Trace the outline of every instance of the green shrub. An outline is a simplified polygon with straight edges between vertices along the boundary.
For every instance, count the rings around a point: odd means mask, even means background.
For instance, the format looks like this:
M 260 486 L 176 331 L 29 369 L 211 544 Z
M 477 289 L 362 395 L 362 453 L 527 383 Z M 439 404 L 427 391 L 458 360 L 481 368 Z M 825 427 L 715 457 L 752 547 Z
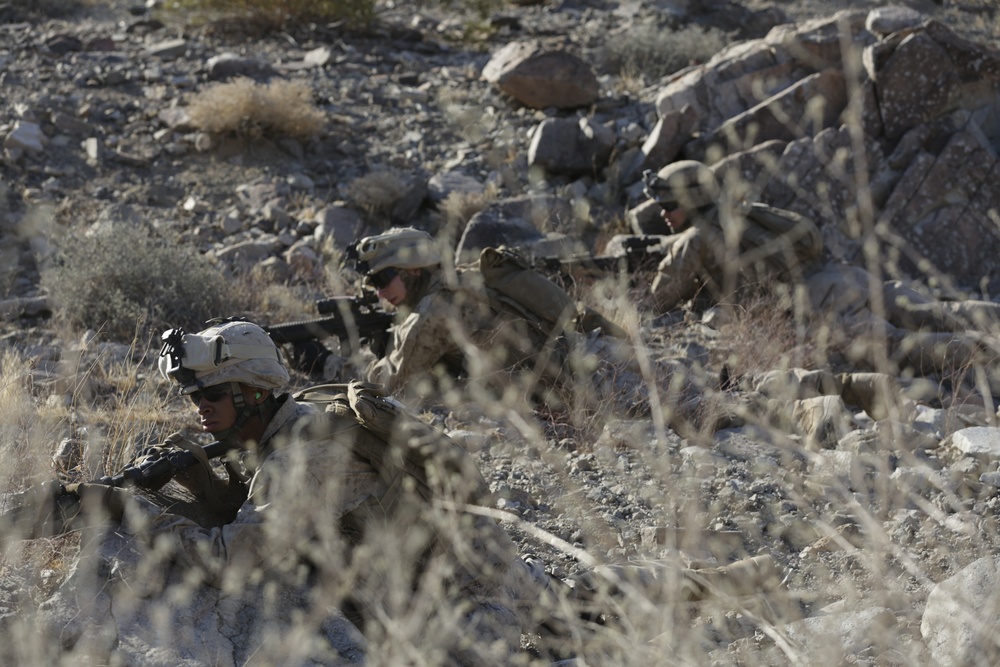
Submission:
M 678 30 L 655 26 L 642 26 L 630 31 L 627 39 L 610 40 L 599 58 L 604 71 L 628 77 L 643 76 L 647 81 L 662 78 L 693 64 L 706 61 L 728 44 L 726 34 L 717 29 L 705 29 L 695 26 L 684 27 Z
M 130 228 L 117 225 L 113 230 L 87 237 L 68 236 L 59 244 L 55 261 L 43 270 L 42 281 L 50 293 L 58 318 L 71 327 L 97 329 L 108 339 L 129 342 L 136 336 L 145 339 L 171 327 L 182 326 L 191 330 L 200 330 L 208 318 L 229 315 L 239 310 L 231 283 L 202 256 L 191 250 L 157 237 L 147 229 Z
M 215 14 L 221 17 L 242 19 L 261 29 L 280 30 L 295 25 L 343 21 L 352 26 L 360 26 L 370 23 L 374 16 L 374 0 L 177 0 L 174 6 L 180 8 Z
M 206 132 L 221 134 L 231 133 L 245 139 L 258 139 L 265 136 L 306 139 L 319 135 L 326 121 L 325 113 L 313 105 L 312 92 L 308 85 L 299 81 L 276 80 L 266 84 L 261 84 L 247 78 L 240 78 L 230 82 L 212 85 L 196 95 L 189 106 L 188 112 L 193 125 Z

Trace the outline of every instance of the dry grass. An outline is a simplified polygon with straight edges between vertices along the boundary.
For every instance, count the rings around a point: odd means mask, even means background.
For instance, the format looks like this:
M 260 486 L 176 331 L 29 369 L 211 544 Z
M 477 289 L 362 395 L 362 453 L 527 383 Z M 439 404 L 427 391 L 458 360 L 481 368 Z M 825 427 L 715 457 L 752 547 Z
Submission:
M 706 29 L 696 26 L 688 26 L 675 30 L 666 27 L 640 25 L 629 31 L 627 39 L 611 40 L 600 55 L 600 66 L 603 71 L 621 76 L 629 90 L 640 90 L 651 83 L 691 65 L 704 62 L 727 45 L 728 39 L 720 30 Z
M 409 187 L 409 180 L 402 172 L 392 169 L 386 169 L 371 172 L 354 180 L 347 185 L 345 195 L 347 200 L 356 208 L 366 213 L 370 220 L 389 227 L 387 218 L 407 191 Z
M 526 623 L 523 644 L 531 649 L 509 659 L 462 624 L 465 607 L 443 584 L 453 564 L 435 557 L 411 579 L 405 575 L 425 545 L 421 530 L 372 530 L 359 544 L 347 545 L 329 511 L 341 490 L 335 475 L 319 480 L 315 494 L 293 476 L 279 502 L 285 511 L 262 541 L 278 553 L 263 569 L 232 568 L 225 596 L 155 547 L 139 554 L 134 542 L 122 541 L 113 557 L 139 564 L 107 573 L 108 553 L 87 560 L 98 542 L 85 530 L 64 538 L 0 545 L 0 574 L 24 580 L 23 591 L 0 591 L 0 662 L 28 665 L 118 663 L 128 648 L 114 625 L 77 627 L 85 622 L 135 618 L 135 631 L 164 651 L 206 629 L 191 619 L 201 614 L 234 635 L 204 647 L 205 663 L 284 664 L 306 658 L 316 639 L 338 623 L 345 594 L 363 590 L 382 597 L 369 628 L 369 664 L 442 665 L 458 639 L 483 652 L 472 664 L 546 665 L 568 656 L 588 665 L 635 664 L 779 666 L 929 664 L 920 636 L 920 613 L 932 586 L 976 558 L 998 553 L 997 498 L 972 472 L 941 482 L 932 467 L 955 462 L 953 452 L 905 449 L 920 438 L 889 419 L 855 450 L 815 451 L 798 434 L 774 428 L 762 415 L 738 415 L 757 431 L 720 438 L 698 422 L 717 424 L 729 398 L 710 382 L 723 364 L 736 376 L 792 367 L 827 368 L 835 363 L 829 331 L 811 330 L 771 285 L 759 285 L 719 308 L 724 317 L 712 333 L 696 325 L 693 312 L 659 340 L 649 340 L 648 285 L 630 286 L 624 278 L 570 284 L 574 296 L 598 308 L 627 329 L 630 364 L 600 366 L 581 352 L 577 382 L 566 387 L 558 409 L 534 409 L 526 399 L 531 377 L 499 401 L 483 387 L 453 388 L 426 417 L 446 426 L 488 430 L 475 456 L 506 510 L 487 508 L 525 548 L 539 553 L 560 577 L 593 569 L 598 589 L 586 609 L 567 599 L 526 601 L 536 619 L 561 620 L 563 629 L 553 636 Z M 112 358 L 95 348 L 65 353 L 59 379 L 39 386 L 31 362 L 13 353 L 0 354 L 0 481 L 3 492 L 52 475 L 50 452 L 62 436 L 77 436 L 90 447 L 79 474 L 90 477 L 119 467 L 139 445 L 192 422 L 190 408 L 168 400 L 168 386 L 155 375 L 151 348 Z M 773 553 L 789 575 L 783 587 L 740 598 L 723 595 L 696 605 L 683 601 L 676 568 L 697 560 L 720 563 L 759 553 Z M 154 341 L 156 330 L 135 329 L 140 316 L 121 304 L 159 299 L 145 291 L 139 299 L 114 296 L 107 279 L 76 266 L 56 292 L 68 306 L 94 302 L 94 290 L 129 314 L 116 329 L 122 341 Z M 347 186 L 352 203 L 376 218 L 390 214 L 407 182 L 403 173 L 376 172 Z M 832 631 L 796 636 L 794 624 L 807 615 L 818 622 L 873 609 L 890 609 L 866 627 L 860 654 L 849 652 Z M 293 288 L 249 282 L 237 287 L 238 301 L 255 295 L 251 308 L 275 321 L 297 317 L 309 301 Z M 977 418 L 994 407 L 982 373 L 995 356 L 932 369 L 949 384 L 966 387 L 965 404 Z M 84 554 L 73 591 L 80 608 L 69 622 L 35 622 L 58 617 L 58 604 L 31 614 L 65 580 L 78 553 Z M 147 286 L 193 276 L 188 263 L 151 276 L 148 248 L 116 261 L 147 271 L 128 279 Z M 495 194 L 451 197 L 441 206 L 446 228 L 459 228 Z M 665 565 L 654 582 L 617 581 L 602 564 Z M 437 504 L 427 511 L 442 533 L 462 542 L 469 529 Z M 686 440 L 672 430 L 687 398 L 713 399 L 700 405 Z M 259 118 L 245 126 L 234 111 L 216 132 L 278 134 Z M 629 371 L 631 388 L 645 393 L 648 411 L 632 421 L 626 405 L 641 403 L 617 384 Z M 308 575 L 309 587 L 292 613 L 282 609 L 283 594 Z M 203 111 L 205 122 L 233 101 L 217 90 Z M 286 567 L 308 533 L 310 568 Z M 982 664 L 995 664 L 998 653 L 985 627 Z M 241 108 L 250 109 L 256 84 L 241 82 Z M 260 620 L 253 630 L 239 624 L 243 612 Z M 74 322 L 76 328 L 111 319 L 105 316 Z M 332 275 L 334 292 L 347 287 Z M 66 283 L 89 290 L 79 296 Z M 607 371 L 600 387 L 594 371 Z
M 192 124 L 203 131 L 215 134 L 230 135 L 249 140 L 286 137 L 304 140 L 316 137 L 323 131 L 326 121 L 326 114 L 313 104 L 311 87 L 300 81 L 275 80 L 268 83 L 259 83 L 247 78 L 240 78 L 230 82 L 215 84 L 196 94 L 187 108 Z

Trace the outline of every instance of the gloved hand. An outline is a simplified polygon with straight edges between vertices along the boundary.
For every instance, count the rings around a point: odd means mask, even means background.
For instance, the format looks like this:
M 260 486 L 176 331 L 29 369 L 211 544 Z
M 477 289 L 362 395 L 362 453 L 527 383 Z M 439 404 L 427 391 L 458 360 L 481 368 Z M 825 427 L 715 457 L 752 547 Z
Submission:
M 129 465 L 139 467 L 151 463 L 171 454 L 185 450 L 201 450 L 201 445 L 181 432 L 175 432 L 167 437 L 161 444 L 147 446 Z M 205 474 L 197 470 L 201 466 L 193 466 L 188 470 L 179 472 L 172 478 L 193 494 L 197 496 L 201 495 L 206 481 Z M 156 491 L 170 481 L 170 477 L 166 477 L 156 486 L 144 485 L 148 490 Z
M 149 456 L 164 456 L 173 451 L 186 450 L 195 453 L 199 462 L 177 473 L 173 479 L 196 497 L 206 502 L 215 510 L 227 516 L 234 515 L 247 496 L 247 489 L 242 474 L 237 463 L 227 460 L 224 465 L 229 479 L 223 479 L 218 476 L 207 458 L 205 458 L 200 444 L 183 433 L 178 432 L 168 436 L 162 445 L 148 448 Z
M 124 515 L 126 505 L 133 495 L 124 489 L 97 483 L 73 483 L 65 487 L 68 494 L 77 496 L 80 500 L 80 511 L 84 514 L 99 517 L 105 517 L 115 522 L 120 522 Z M 67 517 L 68 524 L 77 516 Z

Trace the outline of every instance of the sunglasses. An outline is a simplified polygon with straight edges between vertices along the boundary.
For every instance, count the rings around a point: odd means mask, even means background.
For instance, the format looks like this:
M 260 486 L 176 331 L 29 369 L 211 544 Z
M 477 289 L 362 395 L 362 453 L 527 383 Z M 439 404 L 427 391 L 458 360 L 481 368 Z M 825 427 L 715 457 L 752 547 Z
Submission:
M 670 200 L 666 201 L 657 200 L 657 202 L 663 210 L 667 212 L 671 212 L 676 210 L 680 208 L 679 202 Z
M 189 394 L 189 397 L 194 405 L 200 405 L 203 399 L 211 403 L 216 403 L 232 393 L 229 385 L 215 385 Z
M 397 270 L 390 267 L 369 275 L 367 276 L 367 280 L 371 285 L 377 289 L 383 289 L 387 287 L 398 274 Z

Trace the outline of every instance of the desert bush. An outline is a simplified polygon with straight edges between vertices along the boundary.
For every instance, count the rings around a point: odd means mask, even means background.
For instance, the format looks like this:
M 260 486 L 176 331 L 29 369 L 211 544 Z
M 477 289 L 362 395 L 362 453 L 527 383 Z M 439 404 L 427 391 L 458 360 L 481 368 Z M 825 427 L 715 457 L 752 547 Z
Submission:
M 490 185 L 481 192 L 454 192 L 448 195 L 441 203 L 440 210 L 443 216 L 445 226 L 450 229 L 455 229 L 460 234 L 470 219 L 476 214 L 483 210 L 491 203 L 496 201 L 498 197 L 498 192 L 495 185 Z
M 721 342 L 720 359 L 736 377 L 760 371 L 793 367 L 810 367 L 815 361 L 809 358 L 810 345 L 797 325 L 793 315 L 771 289 L 761 287 L 749 289 L 732 304 L 722 306 L 723 320 L 719 328 Z
M 177 326 L 198 330 L 208 318 L 231 314 L 237 307 L 234 291 L 222 273 L 194 250 L 173 244 L 150 233 L 148 229 L 117 227 L 112 231 L 82 237 L 68 236 L 58 245 L 56 260 L 43 270 L 42 280 L 57 307 L 58 317 L 71 327 L 96 329 L 111 340 L 127 342 Z
M 609 41 L 599 58 L 604 71 L 630 77 L 642 77 L 647 80 L 654 80 L 671 74 L 692 64 L 706 61 L 728 44 L 727 36 L 718 29 L 706 29 L 696 26 L 683 27 L 677 30 L 656 26 L 642 26 L 630 31 L 627 39 Z
M 266 84 L 259 83 L 247 78 L 240 78 L 230 82 L 216 84 L 202 91 L 192 100 L 188 110 L 193 125 L 206 132 L 218 134 L 231 134 L 248 139 L 258 139 L 262 137 L 288 137 L 303 139 L 314 137 L 321 132 L 325 123 L 325 113 L 313 105 L 312 92 L 307 84 L 297 81 L 276 80 Z
M 279 30 L 297 25 L 343 21 L 351 25 L 360 26 L 368 23 L 373 19 L 375 4 L 373 0 L 179 0 L 175 5 L 179 9 L 191 10 L 226 18 L 238 18 L 246 21 L 263 30 Z
M 346 188 L 346 198 L 351 204 L 371 216 L 381 216 L 388 215 L 409 187 L 406 180 L 399 172 L 392 170 L 382 170 L 369 173 L 352 181 Z

